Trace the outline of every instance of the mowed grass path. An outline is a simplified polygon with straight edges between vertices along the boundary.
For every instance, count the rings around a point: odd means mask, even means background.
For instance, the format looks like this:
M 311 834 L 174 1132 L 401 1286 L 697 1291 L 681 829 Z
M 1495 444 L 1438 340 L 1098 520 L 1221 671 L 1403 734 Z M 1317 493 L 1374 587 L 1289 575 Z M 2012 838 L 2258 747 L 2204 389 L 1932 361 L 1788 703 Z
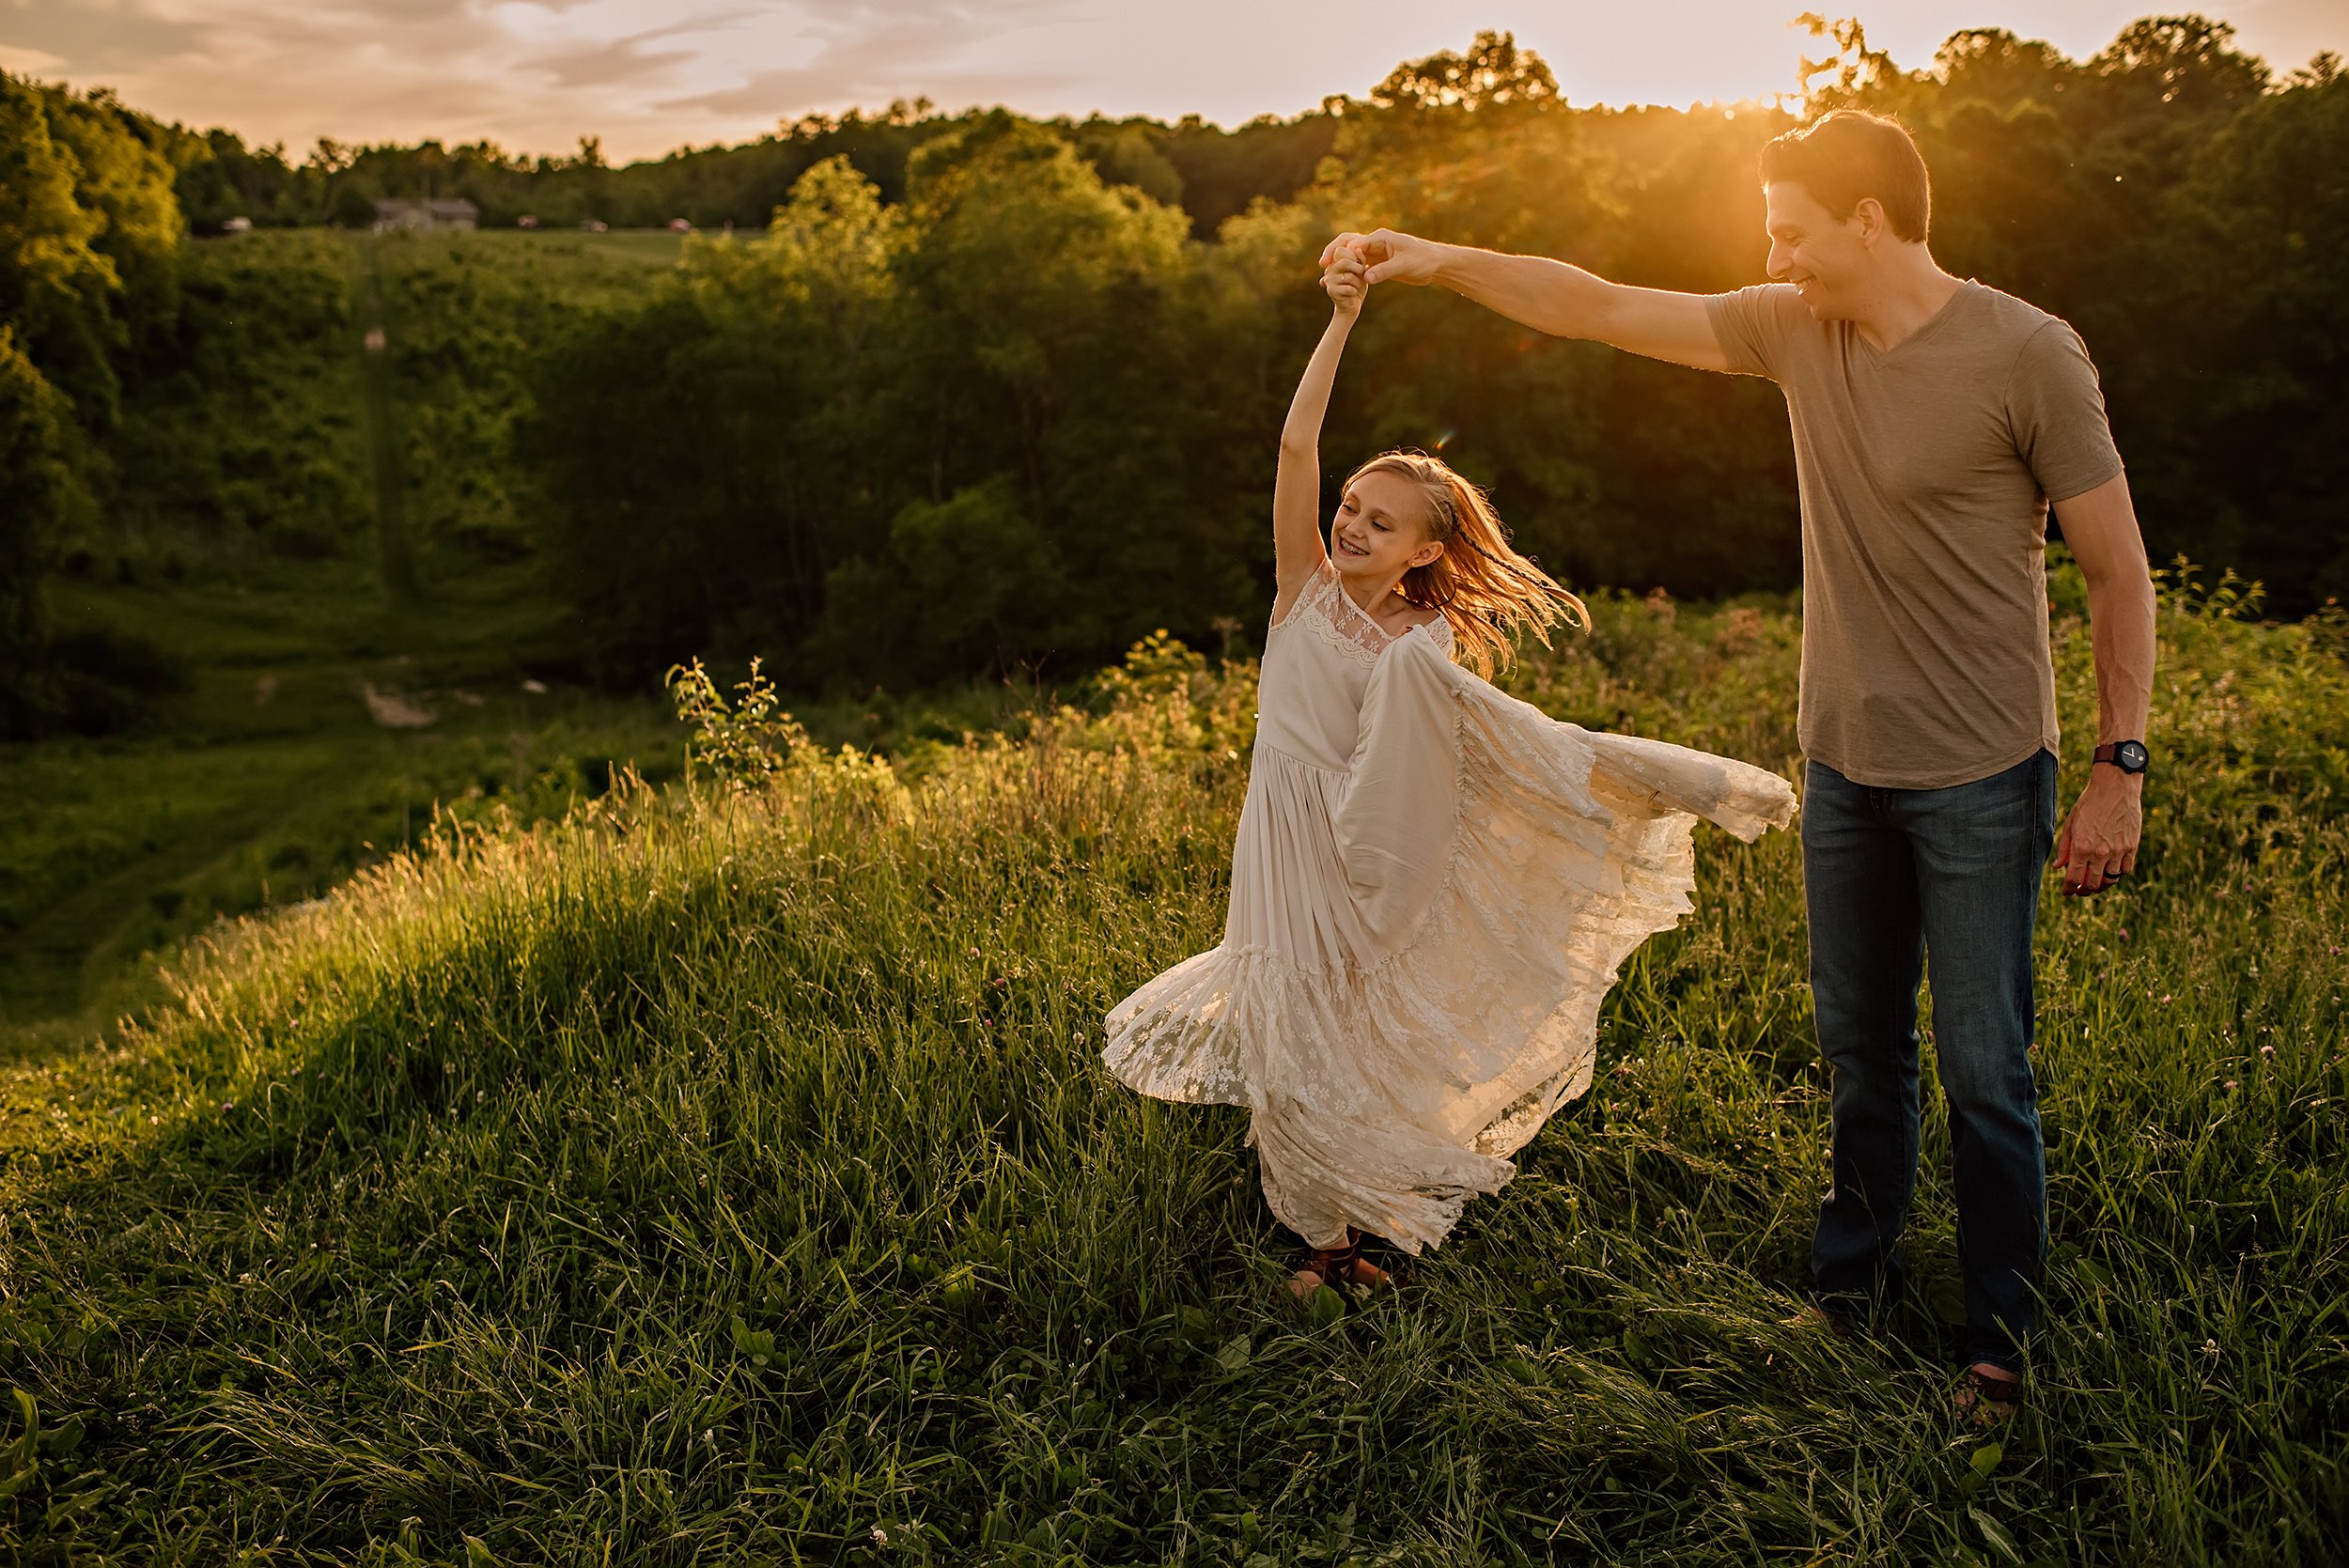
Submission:
M 1809 1024 L 1797 842 L 1703 840 L 1700 912 L 1629 965 L 1607 1009 L 1599 1084 L 1526 1151 L 1522 1175 L 1387 1297 L 1310 1323 L 1274 1305 L 1288 1254 L 1257 1193 L 1240 1114 L 1143 1102 L 1099 1069 L 1100 1014 L 1140 979 L 1215 939 L 1254 695 L 1248 668 L 1211 673 L 1161 647 L 1111 680 L 1104 712 L 1039 718 L 1028 736 L 878 764 L 806 755 L 759 792 L 624 791 L 522 837 L 467 833 L 191 957 L 179 1007 L 107 1048 L 16 1067 L 0 1083 L 0 1370 L 23 1394 L 0 1465 L 0 1544 L 23 1558 L 123 1562 L 1734 1563 L 2310 1563 L 2338 1560 L 2349 1409 L 2349 1074 L 2342 1066 L 2349 825 L 2349 678 L 2339 623 L 2263 629 L 2177 593 L 2166 599 L 2152 847 L 2125 893 L 2045 908 L 2040 1068 L 2050 1136 L 2055 1258 L 2032 1411 L 1989 1441 L 1949 1413 L 1952 1227 L 1937 1117 L 1910 1248 L 1921 1288 L 1875 1336 L 1838 1343 L 1785 1327 L 1822 1177 L 1825 1087 Z M 1530 664 L 1517 687 L 1553 710 L 1791 767 L 1795 619 L 1781 607 L 1697 613 L 1618 599 L 1592 637 Z M 2084 629 L 2062 620 L 2060 659 L 2076 753 L 2092 703 Z

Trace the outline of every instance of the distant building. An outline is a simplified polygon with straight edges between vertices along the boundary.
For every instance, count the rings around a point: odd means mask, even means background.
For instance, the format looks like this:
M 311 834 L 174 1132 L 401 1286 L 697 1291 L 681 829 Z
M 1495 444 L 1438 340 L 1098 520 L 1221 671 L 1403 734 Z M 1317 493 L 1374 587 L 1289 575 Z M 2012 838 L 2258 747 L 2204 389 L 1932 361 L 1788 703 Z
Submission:
M 688 219 L 681 217 L 672 219 L 668 226 L 672 232 L 682 233 L 688 233 L 692 231 L 694 225 Z
M 534 214 L 523 214 L 517 218 L 517 227 L 523 229 L 536 229 L 539 227 L 539 219 Z
M 222 232 L 226 235 L 243 234 L 251 231 L 253 225 L 249 217 L 241 215 L 228 218 L 222 224 Z
M 477 226 L 478 208 L 467 198 L 396 199 L 376 200 L 374 228 L 380 232 L 393 230 L 473 230 Z

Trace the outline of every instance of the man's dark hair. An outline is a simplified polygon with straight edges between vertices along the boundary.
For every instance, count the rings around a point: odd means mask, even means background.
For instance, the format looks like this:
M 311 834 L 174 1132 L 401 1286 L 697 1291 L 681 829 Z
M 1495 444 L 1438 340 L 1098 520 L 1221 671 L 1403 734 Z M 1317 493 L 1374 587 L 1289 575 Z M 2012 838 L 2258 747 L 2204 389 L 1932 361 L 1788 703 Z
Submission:
M 1873 196 L 1881 205 L 1892 232 L 1903 241 L 1924 241 L 1929 232 L 1931 201 L 1928 170 L 1907 130 L 1893 118 L 1853 110 L 1835 110 L 1812 124 L 1782 133 L 1764 146 L 1760 157 L 1760 176 L 1764 185 L 1781 180 L 1799 183 L 1839 222 L 1848 220 L 1859 201 Z

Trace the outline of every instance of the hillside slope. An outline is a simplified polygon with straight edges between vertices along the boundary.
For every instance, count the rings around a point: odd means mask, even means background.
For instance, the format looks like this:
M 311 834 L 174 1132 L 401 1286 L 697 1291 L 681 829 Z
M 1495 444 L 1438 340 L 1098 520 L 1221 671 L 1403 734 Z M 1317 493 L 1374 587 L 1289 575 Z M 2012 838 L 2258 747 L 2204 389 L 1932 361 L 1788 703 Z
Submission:
M 759 790 L 628 788 L 528 834 L 466 830 L 189 957 L 179 1004 L 110 1051 L 18 1067 L 0 1081 L 0 1373 L 24 1393 L 0 1469 L 0 1542 L 23 1556 L 134 1562 L 775 1561 L 1412 1563 L 2030 1560 L 2094 1562 L 2316 1561 L 2349 1494 L 2337 1437 L 2349 1415 L 2341 930 L 2349 927 L 2349 686 L 2339 623 L 2259 628 L 2175 591 L 2165 598 L 2153 846 L 2126 894 L 2046 908 L 2040 1062 L 2052 1148 L 2055 1259 L 2036 1411 L 1995 1443 L 1955 1425 L 1944 1398 L 1953 1250 L 1940 1123 L 1929 1127 L 1914 1299 L 1877 1338 L 1821 1344 L 1782 1325 L 1807 1245 L 1826 1116 L 1805 997 L 1797 844 L 1703 838 L 1699 913 L 1635 959 L 1607 1007 L 1599 1084 L 1528 1149 L 1522 1174 L 1391 1297 L 1307 1323 L 1273 1305 L 1286 1253 L 1260 1201 L 1237 1114 L 1143 1103 L 1098 1070 L 1098 1017 L 1130 985 L 1214 939 L 1253 703 L 1252 674 L 1149 646 L 1109 680 L 1102 712 L 1039 718 L 1027 736 L 876 762 L 808 752 Z M 1790 765 L 1794 616 L 1609 599 L 1595 636 L 1530 664 L 1517 689 L 1560 714 Z M 2063 699 L 2077 737 L 2091 698 L 2084 629 L 2059 622 Z

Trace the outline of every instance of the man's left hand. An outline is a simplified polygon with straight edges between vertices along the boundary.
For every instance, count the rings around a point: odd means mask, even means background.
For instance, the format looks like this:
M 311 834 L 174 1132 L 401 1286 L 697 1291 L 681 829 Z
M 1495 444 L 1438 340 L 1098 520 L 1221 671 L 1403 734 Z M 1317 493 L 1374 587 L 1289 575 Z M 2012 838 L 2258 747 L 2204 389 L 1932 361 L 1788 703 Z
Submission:
M 2133 871 L 2142 830 L 2141 779 L 2102 763 L 2091 768 L 2089 781 L 2058 835 L 2054 862 L 2061 871 L 2065 895 L 2092 894 L 2114 884 Z

